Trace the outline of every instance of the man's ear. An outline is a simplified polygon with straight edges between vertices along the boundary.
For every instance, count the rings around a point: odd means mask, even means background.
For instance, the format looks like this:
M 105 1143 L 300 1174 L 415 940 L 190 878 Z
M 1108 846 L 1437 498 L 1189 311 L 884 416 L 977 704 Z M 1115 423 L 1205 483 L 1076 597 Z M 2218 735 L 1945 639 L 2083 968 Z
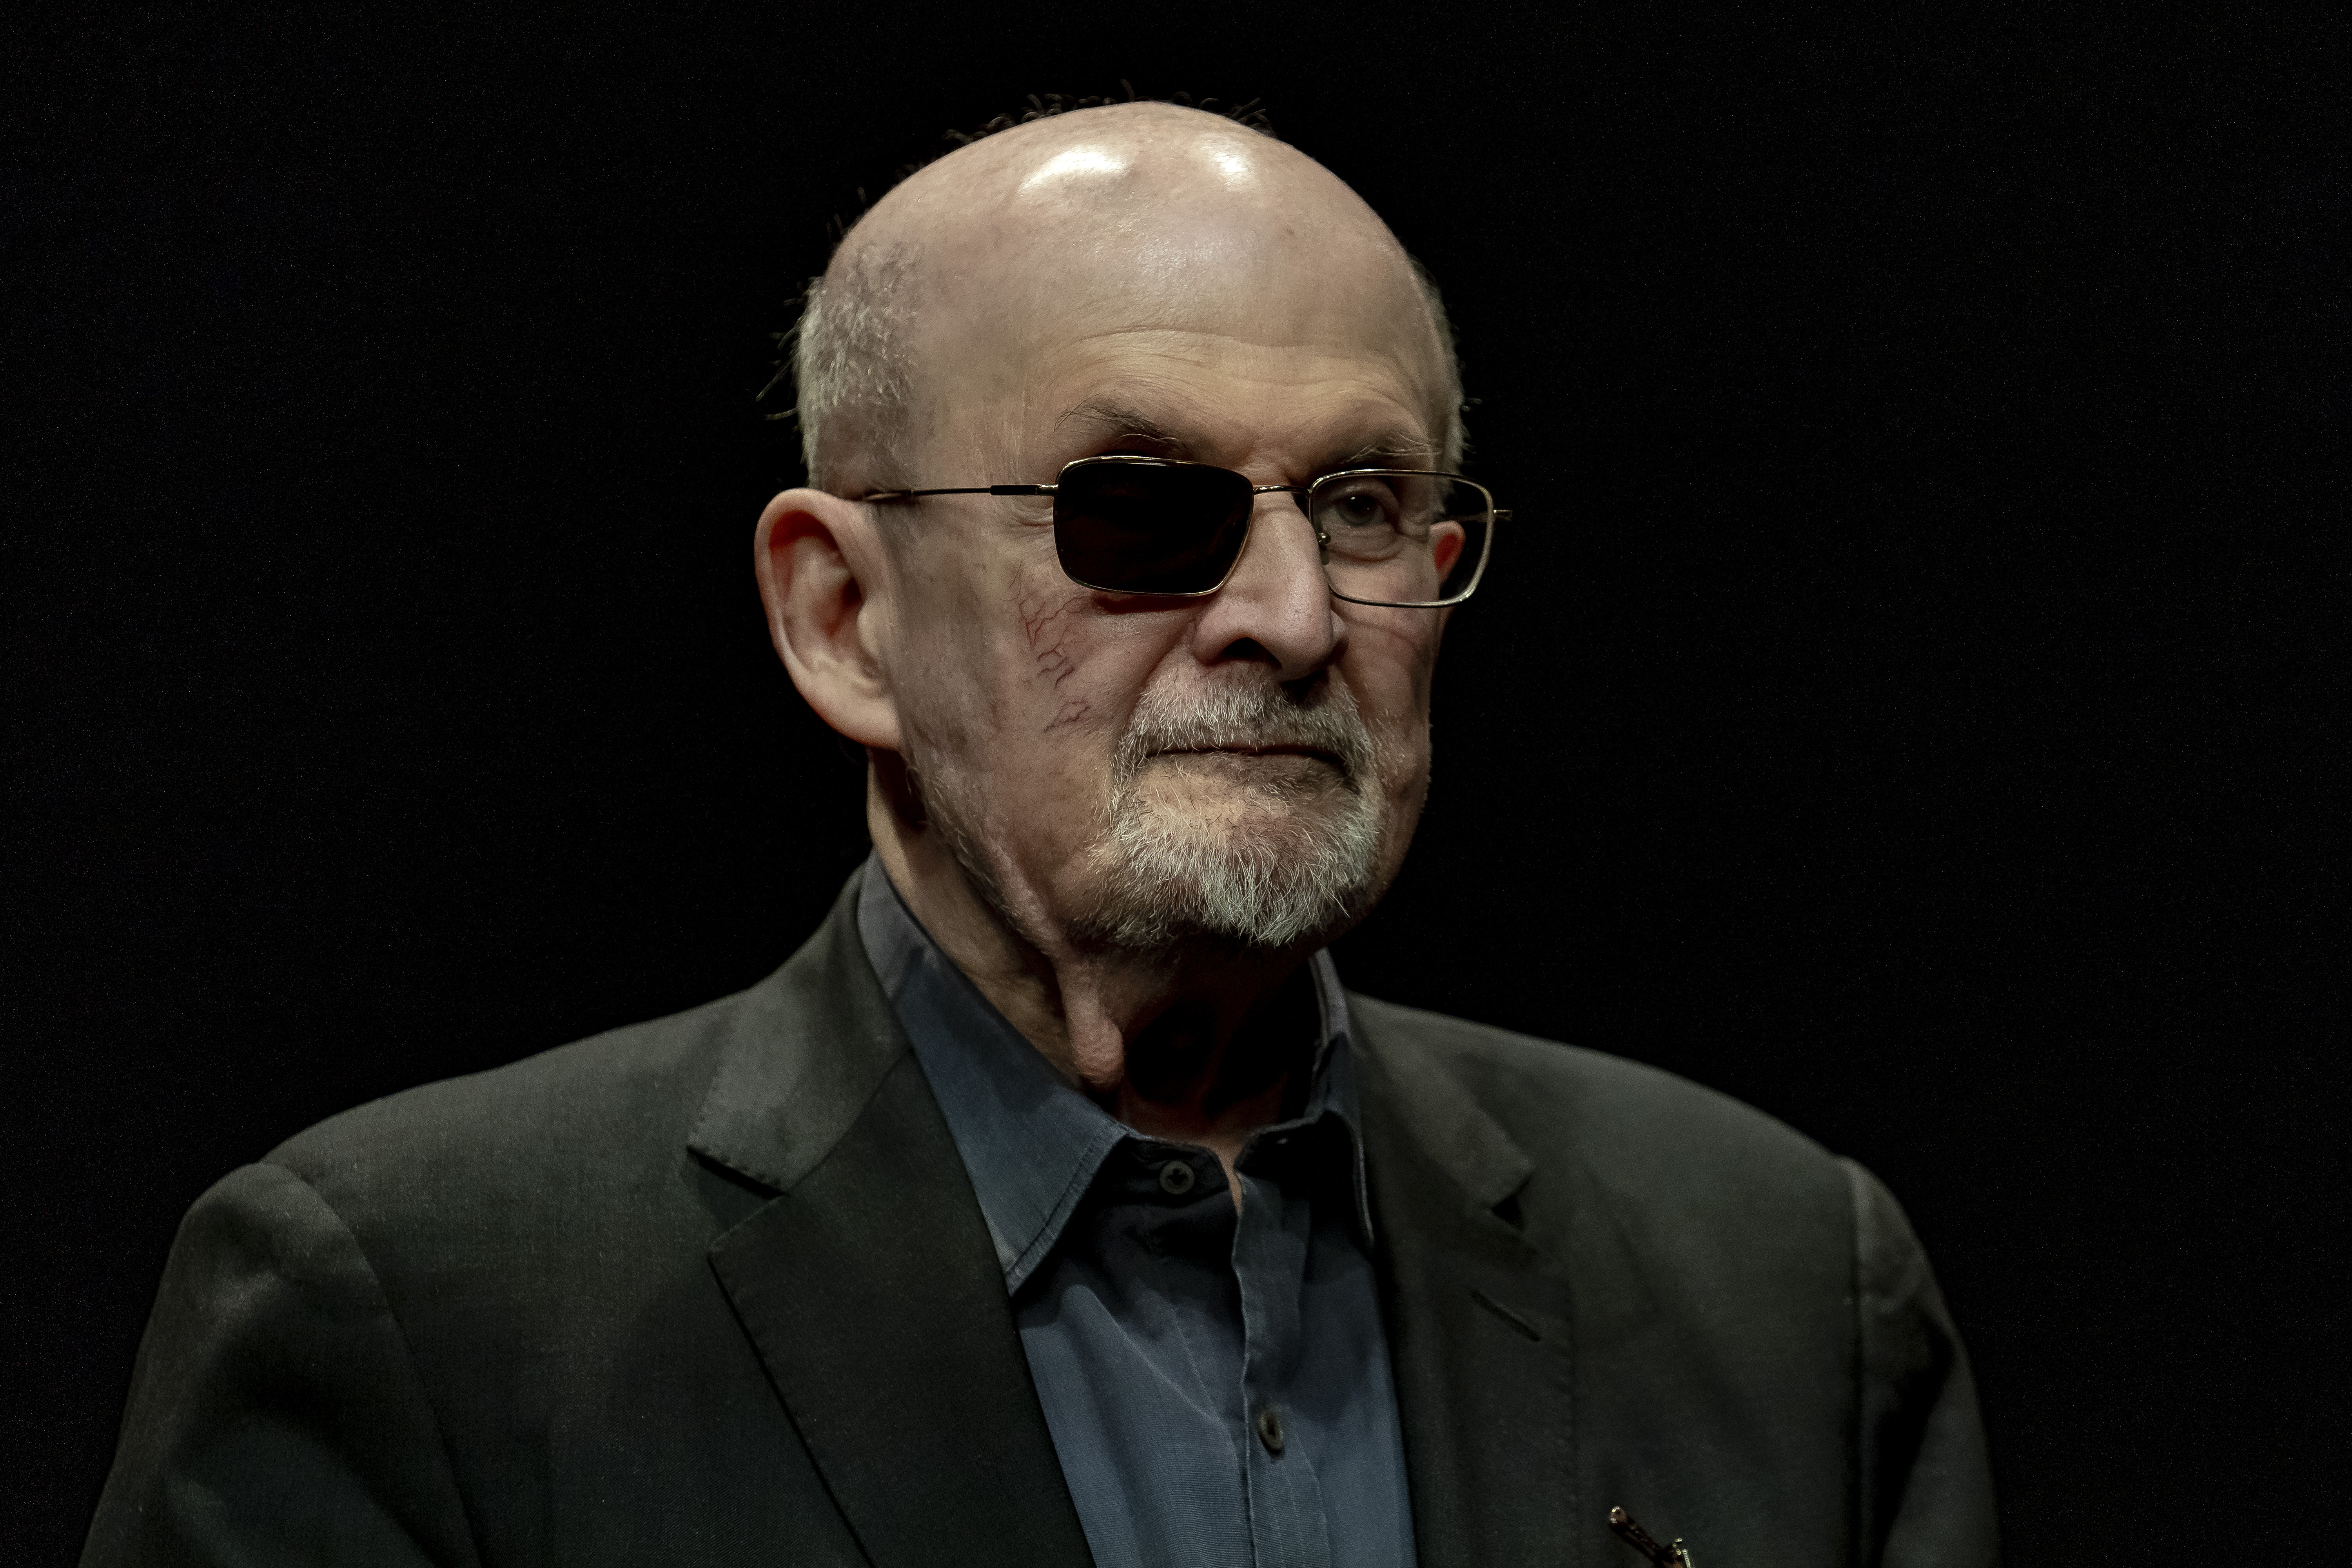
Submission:
M 901 731 L 886 673 L 876 655 L 869 591 L 883 587 L 882 542 L 860 505 L 816 490 L 798 488 L 780 494 L 764 510 L 755 532 L 755 568 L 773 643 L 801 695 L 829 725 L 858 745 L 898 750 Z

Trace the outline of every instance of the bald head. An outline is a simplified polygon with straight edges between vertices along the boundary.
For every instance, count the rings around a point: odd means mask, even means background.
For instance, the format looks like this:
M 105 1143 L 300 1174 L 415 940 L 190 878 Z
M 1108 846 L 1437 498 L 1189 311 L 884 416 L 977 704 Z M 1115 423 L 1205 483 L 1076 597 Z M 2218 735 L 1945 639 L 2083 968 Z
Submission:
M 1246 377 L 1256 363 L 1361 379 L 1368 363 L 1386 367 L 1381 394 L 1412 410 L 1411 445 L 1449 468 L 1460 448 L 1458 385 L 1448 331 L 1434 294 L 1378 216 L 1339 179 L 1297 150 L 1214 115 L 1160 103 L 1089 109 L 1031 122 L 972 143 L 919 171 L 887 195 L 847 236 L 811 295 L 795 351 L 800 423 L 813 484 L 839 495 L 905 485 L 1044 480 L 1047 474 L 931 472 L 947 450 L 968 461 L 1020 462 L 1035 429 L 1123 397 L 1113 381 L 1165 381 L 1157 372 L 1214 356 Z

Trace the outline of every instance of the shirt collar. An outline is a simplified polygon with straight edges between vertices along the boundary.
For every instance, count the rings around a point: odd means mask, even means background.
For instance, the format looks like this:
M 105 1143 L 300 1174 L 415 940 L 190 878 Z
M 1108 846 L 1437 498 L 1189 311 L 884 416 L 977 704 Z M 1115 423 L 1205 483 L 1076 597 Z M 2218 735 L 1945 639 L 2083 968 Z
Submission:
M 1143 1139 L 1073 1087 L 994 1006 L 929 937 L 898 895 L 877 856 L 868 857 L 859 897 L 859 931 L 866 953 L 908 1035 L 963 1160 L 1011 1292 L 1017 1290 L 1051 1250 L 1106 1157 L 1124 1141 Z M 1331 1114 L 1346 1128 L 1356 1224 L 1367 1247 L 1371 1230 L 1345 995 L 1327 950 L 1308 960 L 1320 1011 L 1320 1029 L 1307 1102 L 1292 1125 L 1311 1124 Z

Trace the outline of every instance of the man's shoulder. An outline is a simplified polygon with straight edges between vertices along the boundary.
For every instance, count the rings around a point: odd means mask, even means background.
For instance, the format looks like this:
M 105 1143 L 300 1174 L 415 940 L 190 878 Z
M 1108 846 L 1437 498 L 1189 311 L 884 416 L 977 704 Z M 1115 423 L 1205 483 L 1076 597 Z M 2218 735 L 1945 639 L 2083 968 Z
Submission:
M 483 1072 L 419 1086 L 331 1117 L 278 1145 L 264 1162 L 307 1183 L 347 1225 L 430 1249 L 471 1244 L 487 1258 L 501 1244 L 547 1234 L 561 1247 L 623 1244 L 622 1231 L 712 1235 L 813 1165 L 854 1118 L 903 1046 L 848 918 L 859 883 L 852 878 L 827 921 L 780 968 L 747 989 L 681 1013 L 625 1026 Z
M 759 998 L 756 987 L 677 1014 L 620 1027 L 487 1070 L 414 1087 L 330 1117 L 282 1142 L 264 1159 L 301 1177 L 348 1218 L 394 1209 L 488 1209 L 537 1193 L 580 1202 L 603 1188 L 643 1183 L 651 1169 L 678 1165 L 722 1052 Z
M 1813 1214 L 1843 1241 L 1851 1217 L 1851 1177 L 1844 1163 L 1805 1135 L 1760 1110 L 1662 1068 L 1609 1054 L 1351 994 L 1349 1005 L 1383 1073 L 1401 1088 L 1417 1078 L 1458 1089 L 1538 1167 L 1571 1167 L 1621 1209 L 1671 1210 L 1685 1217 L 1714 1215 L 1729 1224 L 1788 1220 L 1800 1212 Z

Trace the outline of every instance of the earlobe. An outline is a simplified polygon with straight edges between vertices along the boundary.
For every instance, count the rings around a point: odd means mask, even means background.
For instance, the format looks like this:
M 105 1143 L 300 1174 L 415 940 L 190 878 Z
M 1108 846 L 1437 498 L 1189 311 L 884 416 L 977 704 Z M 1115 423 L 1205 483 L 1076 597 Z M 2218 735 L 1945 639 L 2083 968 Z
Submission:
M 868 621 L 876 615 L 876 595 L 886 588 L 878 540 L 859 505 L 814 489 L 801 489 L 781 493 L 763 510 L 755 533 L 754 563 L 772 643 L 803 700 L 832 727 L 859 745 L 896 751 L 900 731 L 887 675 Z

